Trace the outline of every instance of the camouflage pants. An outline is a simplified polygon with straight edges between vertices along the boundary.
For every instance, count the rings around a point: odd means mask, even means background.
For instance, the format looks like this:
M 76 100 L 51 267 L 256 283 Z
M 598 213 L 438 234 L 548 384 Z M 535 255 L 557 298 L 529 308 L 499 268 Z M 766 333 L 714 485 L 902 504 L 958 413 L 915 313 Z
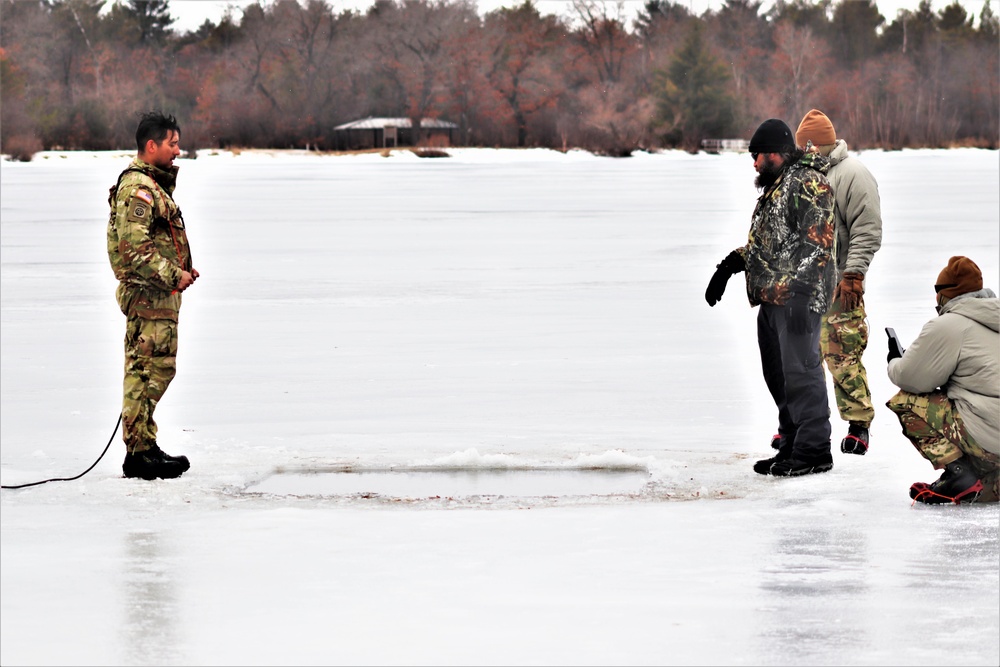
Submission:
M 867 346 L 869 333 L 863 299 L 855 310 L 845 311 L 840 300 L 835 298 L 823 320 L 820 343 L 827 367 L 833 379 L 835 400 L 842 419 L 867 425 L 874 420 L 874 410 L 866 371 L 862 361 L 862 356 Z
M 979 446 L 967 432 L 959 413 L 950 399 L 942 391 L 919 395 L 899 390 L 885 405 L 898 416 L 904 434 L 922 456 L 932 463 L 935 469 L 940 469 L 964 456 L 983 483 L 984 489 L 979 501 L 996 502 L 1000 494 L 1000 458 Z
M 136 289 L 119 288 L 119 303 L 126 315 L 125 355 L 122 415 L 123 438 L 129 453 L 147 450 L 156 444 L 157 427 L 153 417 L 156 406 L 175 375 L 178 339 L 177 312 L 167 299 L 151 299 L 148 294 Z

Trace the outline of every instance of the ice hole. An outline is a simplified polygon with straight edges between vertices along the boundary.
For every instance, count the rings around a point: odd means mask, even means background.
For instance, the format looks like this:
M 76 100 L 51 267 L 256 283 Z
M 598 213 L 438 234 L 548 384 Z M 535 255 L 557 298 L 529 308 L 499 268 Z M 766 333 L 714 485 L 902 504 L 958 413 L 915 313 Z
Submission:
M 280 470 L 247 488 L 246 492 L 293 496 L 345 496 L 357 494 L 413 498 L 483 496 L 547 497 L 552 496 L 600 496 L 641 493 L 649 479 L 648 471 L 638 469 L 498 469 L 465 468 L 461 469 L 353 470 Z

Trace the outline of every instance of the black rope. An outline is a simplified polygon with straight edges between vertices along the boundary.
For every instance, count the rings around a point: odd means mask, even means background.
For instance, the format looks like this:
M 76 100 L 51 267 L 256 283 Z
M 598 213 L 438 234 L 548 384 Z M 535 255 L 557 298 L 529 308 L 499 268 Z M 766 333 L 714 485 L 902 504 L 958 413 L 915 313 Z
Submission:
M 113 433 L 107 445 L 104 450 L 95 462 L 91 466 L 81 473 L 73 477 L 63 478 L 55 478 L 29 483 L 17 485 L 0 485 L 1 489 L 17 489 L 29 487 L 55 481 L 72 481 L 80 478 L 92 470 L 100 461 L 107 452 L 114 439 L 122 419 L 122 415 L 120 414 Z

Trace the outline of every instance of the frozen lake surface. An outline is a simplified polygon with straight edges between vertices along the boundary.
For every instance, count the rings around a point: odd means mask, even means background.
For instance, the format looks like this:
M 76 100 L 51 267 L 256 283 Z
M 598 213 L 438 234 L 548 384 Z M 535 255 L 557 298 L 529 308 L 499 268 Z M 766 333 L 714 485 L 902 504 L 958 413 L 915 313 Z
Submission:
M 871 451 L 864 458 L 836 453 L 829 474 L 782 480 L 754 475 L 751 462 L 767 456 L 777 417 L 758 370 L 754 316 L 736 279 L 715 309 L 704 304 L 703 292 L 716 263 L 745 239 L 756 192 L 747 155 L 643 154 L 615 160 L 578 152 L 454 150 L 452 158 L 429 160 L 401 151 L 391 156 L 324 157 L 292 152 L 201 153 L 181 166 L 176 198 L 183 210 L 201 279 L 184 295 L 177 377 L 156 412 L 163 449 L 192 458 L 192 469 L 178 480 L 146 482 L 121 478 L 121 442 L 83 479 L 1 493 L 0 500 L 0 664 L 607 664 L 997 665 L 1000 661 L 1000 513 L 997 506 L 912 507 L 907 487 L 938 476 L 907 442 L 884 403 L 895 392 L 885 375 L 884 327 L 893 326 L 906 345 L 934 313 L 933 280 L 952 254 L 972 256 L 995 291 L 1000 285 L 1000 163 L 997 152 L 980 150 L 865 152 L 860 157 L 880 181 L 885 243 L 872 264 L 866 297 L 873 340 L 865 357 L 876 405 Z M 75 475 L 90 466 L 107 442 L 119 411 L 124 327 L 105 250 L 106 196 L 130 154 L 42 154 L 29 164 L 0 162 L 0 474 L 4 485 Z M 358 487 L 267 488 L 311 469 L 383 475 Z M 639 482 L 623 492 L 602 485 Z M 834 416 L 837 441 L 846 427 Z
M 334 470 L 280 471 L 246 488 L 248 493 L 307 497 L 346 496 L 381 496 L 397 499 L 422 498 L 464 498 L 488 496 L 527 498 L 545 498 L 555 496 L 635 496 L 643 492 L 650 477 L 645 471 L 547 469 L 495 469 L 474 467 L 462 469 L 405 469 L 356 471 L 352 470 Z

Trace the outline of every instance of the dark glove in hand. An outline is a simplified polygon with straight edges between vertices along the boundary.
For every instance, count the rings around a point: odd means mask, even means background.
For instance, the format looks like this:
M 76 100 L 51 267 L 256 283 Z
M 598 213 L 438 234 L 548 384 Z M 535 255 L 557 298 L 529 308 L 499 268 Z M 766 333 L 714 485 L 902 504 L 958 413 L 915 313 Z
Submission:
M 888 341 L 888 348 L 887 363 L 896 358 L 902 358 L 904 350 L 900 346 L 898 339 L 890 337 Z
M 860 305 L 862 296 L 864 293 L 863 281 L 864 277 L 861 273 L 844 273 L 842 279 L 838 284 L 835 291 L 835 299 L 839 299 L 845 311 L 850 311 L 856 309 Z
M 786 304 L 787 314 L 787 328 L 790 333 L 798 335 L 804 335 L 812 332 L 814 328 L 814 324 L 810 312 L 808 304 L 808 298 L 804 295 L 796 295 Z
M 738 251 L 734 250 L 721 262 L 717 265 L 717 269 L 713 275 L 706 290 L 705 297 L 708 304 L 714 307 L 721 299 L 725 291 L 729 278 L 736 273 L 745 271 L 745 261 Z

